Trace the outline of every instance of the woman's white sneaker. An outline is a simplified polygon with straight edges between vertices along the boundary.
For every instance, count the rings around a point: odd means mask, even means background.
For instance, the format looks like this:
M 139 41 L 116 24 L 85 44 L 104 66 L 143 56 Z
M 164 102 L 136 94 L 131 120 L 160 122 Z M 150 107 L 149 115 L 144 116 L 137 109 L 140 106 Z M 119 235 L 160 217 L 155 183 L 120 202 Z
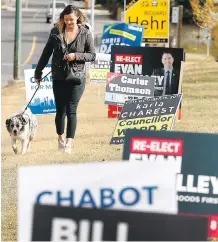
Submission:
M 64 151 L 66 153 L 71 154 L 71 145 L 67 144 L 65 144 Z
M 61 140 L 58 140 L 58 150 L 60 151 L 64 151 L 65 146 L 65 142 Z

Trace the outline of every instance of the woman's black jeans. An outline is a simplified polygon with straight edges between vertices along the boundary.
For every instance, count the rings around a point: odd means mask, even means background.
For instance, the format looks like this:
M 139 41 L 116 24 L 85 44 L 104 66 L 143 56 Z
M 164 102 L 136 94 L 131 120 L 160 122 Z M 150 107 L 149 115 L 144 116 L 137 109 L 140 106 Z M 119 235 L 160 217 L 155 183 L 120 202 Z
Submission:
M 72 85 L 72 83 L 64 80 L 53 80 L 53 90 L 56 106 L 56 118 L 55 116 L 56 131 L 58 135 L 62 135 L 64 133 L 65 127 L 65 118 L 67 115 L 67 125 L 66 138 L 74 138 L 76 130 L 77 122 L 77 108 L 80 100 L 85 88 L 85 79 L 81 85 Z

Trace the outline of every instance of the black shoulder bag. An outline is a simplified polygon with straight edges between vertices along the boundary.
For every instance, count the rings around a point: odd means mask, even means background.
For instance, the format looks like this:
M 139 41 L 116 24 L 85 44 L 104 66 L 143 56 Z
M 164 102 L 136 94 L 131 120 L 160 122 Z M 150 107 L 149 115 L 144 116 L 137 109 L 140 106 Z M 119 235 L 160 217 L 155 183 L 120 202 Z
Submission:
M 84 71 L 80 71 L 79 72 L 78 67 L 77 63 L 73 63 L 74 67 L 75 65 L 77 69 L 77 71 L 74 71 L 73 69 L 73 65 L 72 67 L 67 59 L 67 68 L 66 81 L 70 82 L 74 85 L 81 85 L 85 80 L 85 73 Z M 64 42 L 66 47 L 66 49 L 65 47 L 66 51 L 65 54 L 69 54 L 68 48 L 67 47 L 67 43 Z

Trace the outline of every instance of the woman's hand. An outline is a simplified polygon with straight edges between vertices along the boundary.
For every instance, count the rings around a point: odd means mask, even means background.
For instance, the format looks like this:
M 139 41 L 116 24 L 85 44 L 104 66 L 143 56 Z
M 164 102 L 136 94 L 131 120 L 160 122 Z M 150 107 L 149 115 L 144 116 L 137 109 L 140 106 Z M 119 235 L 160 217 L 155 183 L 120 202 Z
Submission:
M 35 84 L 36 82 L 39 86 L 40 85 L 41 79 L 35 79 Z
M 71 53 L 69 54 L 64 56 L 64 60 L 73 61 L 74 61 L 76 57 L 75 54 L 76 53 Z

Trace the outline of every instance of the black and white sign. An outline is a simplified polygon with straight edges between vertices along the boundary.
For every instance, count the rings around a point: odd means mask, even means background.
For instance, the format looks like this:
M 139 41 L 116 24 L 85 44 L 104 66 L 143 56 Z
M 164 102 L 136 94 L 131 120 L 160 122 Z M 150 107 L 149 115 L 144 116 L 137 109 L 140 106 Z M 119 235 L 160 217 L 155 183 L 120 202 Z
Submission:
M 125 131 L 128 129 L 154 130 L 171 130 L 174 124 L 175 119 L 175 115 L 177 112 L 180 102 L 181 102 L 182 94 L 177 94 L 173 95 L 169 95 L 156 97 L 146 98 L 136 100 L 126 101 L 120 115 L 118 120 L 110 143 L 113 144 L 120 144 L 124 143 L 125 135 Z
M 32 241 L 144 241 L 148 240 L 153 241 L 207 241 L 207 226 L 208 220 L 207 218 L 186 216 L 159 214 L 155 214 L 138 212 L 113 210 L 79 208 L 61 207 L 56 206 L 36 205 L 34 209 L 34 213 L 32 237 Z
M 155 79 L 151 77 L 145 76 L 147 77 L 141 76 L 124 74 L 114 73 L 109 72 L 107 75 L 107 81 L 105 95 L 105 104 L 115 105 L 122 106 L 124 105 L 125 101 L 131 100 L 144 97 L 153 97 L 154 95 L 154 83 Z

